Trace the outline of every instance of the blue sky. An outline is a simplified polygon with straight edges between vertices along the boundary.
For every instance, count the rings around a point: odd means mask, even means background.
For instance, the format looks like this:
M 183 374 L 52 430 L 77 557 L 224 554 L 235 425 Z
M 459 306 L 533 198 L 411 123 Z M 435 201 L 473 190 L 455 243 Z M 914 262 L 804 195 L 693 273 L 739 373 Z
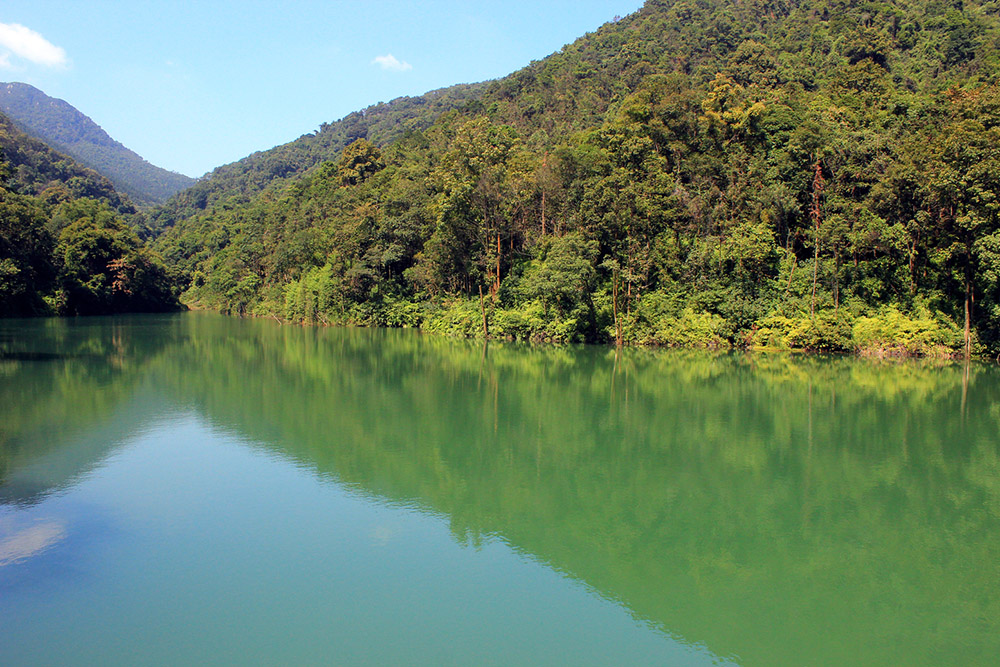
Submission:
M 642 0 L 550 0 L 542 2 L 361 1 L 235 2 L 4 0 L 0 7 L 0 81 L 23 81 L 70 103 L 103 127 L 109 134 L 156 165 L 197 177 L 217 166 L 288 141 L 367 105 L 450 85 L 501 77 L 553 52 L 618 15 L 624 16 L 640 8 Z

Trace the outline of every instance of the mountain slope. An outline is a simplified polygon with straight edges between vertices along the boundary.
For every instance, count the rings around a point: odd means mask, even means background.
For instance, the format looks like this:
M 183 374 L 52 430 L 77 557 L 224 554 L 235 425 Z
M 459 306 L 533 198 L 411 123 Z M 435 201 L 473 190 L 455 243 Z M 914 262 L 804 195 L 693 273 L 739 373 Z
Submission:
M 193 216 L 213 207 L 229 207 L 246 202 L 268 186 L 297 178 L 323 161 L 336 159 L 347 145 L 361 137 L 379 144 L 387 144 L 410 132 L 423 130 L 430 126 L 441 114 L 473 104 L 486 88 L 486 84 L 460 84 L 427 93 L 419 97 L 401 97 L 386 103 L 380 103 L 352 113 L 337 121 L 323 124 L 318 131 L 307 134 L 289 143 L 255 153 L 236 162 L 218 167 L 192 187 L 176 195 L 150 214 L 149 227 L 158 231 L 171 226 L 178 220 Z
M 168 310 L 178 307 L 174 282 L 158 258 L 150 252 L 130 225 L 136 210 L 128 199 L 118 194 L 107 179 L 17 129 L 13 122 L 0 112 L 0 317 L 51 314 L 66 315 Z
M 924 354 L 1000 347 L 1000 95 L 1000 11 L 996 2 L 813 0 L 649 0 L 640 10 L 485 88 L 462 106 L 437 116 L 426 129 L 396 134 L 392 142 L 361 136 L 336 159 L 248 190 L 216 190 L 201 212 L 188 208 L 156 243 L 191 278 L 187 299 L 230 312 L 279 315 L 293 320 L 425 326 L 434 330 L 519 339 L 610 341 L 672 345 L 755 346 Z M 293 162 L 303 153 L 292 143 L 280 155 Z
M 18 124 L 23 131 L 45 142 L 108 177 L 118 189 L 140 204 L 158 203 L 195 182 L 192 178 L 157 167 L 113 139 L 88 117 L 64 101 L 50 97 L 32 86 L 21 83 L 0 84 L 0 109 Z
M 55 150 L 43 141 L 22 132 L 10 118 L 0 112 L 0 158 L 8 169 L 4 185 L 12 191 L 24 195 L 41 195 L 45 197 L 60 199 L 89 198 L 99 200 L 120 214 L 129 215 L 136 213 L 135 208 L 129 199 L 120 195 L 109 180 L 92 169 L 82 166 L 70 157 Z

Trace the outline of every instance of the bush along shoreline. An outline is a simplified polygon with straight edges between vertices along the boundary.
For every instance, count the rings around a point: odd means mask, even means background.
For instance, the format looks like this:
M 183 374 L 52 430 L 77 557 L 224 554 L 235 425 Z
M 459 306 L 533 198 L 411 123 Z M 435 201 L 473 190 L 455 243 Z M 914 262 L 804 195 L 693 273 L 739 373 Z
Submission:
M 346 326 L 412 328 L 447 337 L 555 345 L 583 343 L 643 347 L 851 354 L 874 358 L 961 358 L 964 354 L 963 329 L 947 316 L 922 306 L 909 314 L 891 305 L 876 311 L 864 310 L 857 314 L 846 308 L 817 310 L 812 317 L 807 313 L 769 313 L 742 330 L 720 315 L 686 306 L 672 312 L 662 294 L 651 294 L 620 314 L 616 325 L 612 294 L 598 290 L 591 303 L 579 304 L 572 311 L 553 312 L 537 301 L 510 307 L 492 301 L 487 295 L 483 300 L 455 298 L 420 302 L 392 298 L 352 305 L 344 309 L 318 307 L 317 293 L 291 288 L 284 308 L 272 308 L 261 302 L 239 313 L 193 298 L 197 292 L 188 292 L 186 305 L 193 310 L 214 310 L 230 315 L 272 319 L 284 324 L 311 326 Z M 989 356 L 977 340 L 973 340 L 972 357 Z

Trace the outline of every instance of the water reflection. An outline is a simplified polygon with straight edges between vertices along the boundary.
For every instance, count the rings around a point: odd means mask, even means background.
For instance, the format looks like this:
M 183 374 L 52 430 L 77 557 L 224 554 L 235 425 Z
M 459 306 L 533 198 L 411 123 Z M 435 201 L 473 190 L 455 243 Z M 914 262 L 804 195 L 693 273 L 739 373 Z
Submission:
M 14 517 L 0 517 L 0 567 L 25 560 L 43 553 L 66 537 L 66 529 L 62 523 L 54 520 L 35 522 L 24 525 Z
M 0 453 L 0 501 L 18 499 L 9 480 L 60 447 L 58 423 L 95 429 L 122 405 L 134 405 L 138 386 L 156 387 L 157 396 L 194 409 L 210 422 L 363 494 L 447 517 L 455 540 L 475 547 L 495 539 L 580 581 L 666 632 L 747 664 L 987 664 L 1000 650 L 1000 604 L 992 594 L 1000 584 L 1000 376 L 994 367 L 927 362 L 896 363 L 807 357 L 488 345 L 434 338 L 406 331 L 312 329 L 195 314 L 165 319 L 153 326 L 94 331 L 92 338 L 65 335 L 70 350 L 91 350 L 90 359 L 0 361 L 5 413 L 20 416 L 3 429 Z M 381 526 L 370 537 L 375 546 L 392 543 L 392 526 Z M 53 474 L 53 488 L 73 477 Z M 89 463 L 108 455 L 97 446 Z
M 137 429 L 153 407 L 128 404 L 147 372 L 149 360 L 170 340 L 178 340 L 174 334 L 179 320 L 161 316 L 144 316 L 127 318 L 101 318 L 0 320 L 0 481 L 0 503 L 32 504 L 72 483 L 106 457 L 123 436 L 122 430 Z M 135 414 L 135 419 L 123 422 L 112 417 L 122 409 Z

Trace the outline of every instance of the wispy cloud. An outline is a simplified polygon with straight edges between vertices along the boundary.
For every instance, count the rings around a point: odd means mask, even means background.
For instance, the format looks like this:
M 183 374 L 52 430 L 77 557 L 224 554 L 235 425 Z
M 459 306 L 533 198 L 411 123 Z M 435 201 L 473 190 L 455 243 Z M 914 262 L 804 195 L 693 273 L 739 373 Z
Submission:
M 68 62 L 65 51 L 47 40 L 40 34 L 20 24 L 10 24 L 0 23 L 0 57 L 0 67 L 11 68 L 10 58 L 11 54 L 32 63 L 50 67 L 65 66 Z
M 372 62 L 372 64 L 378 64 L 383 70 L 399 72 L 404 72 L 412 69 L 412 65 L 407 62 L 399 60 L 391 54 L 377 56 Z

